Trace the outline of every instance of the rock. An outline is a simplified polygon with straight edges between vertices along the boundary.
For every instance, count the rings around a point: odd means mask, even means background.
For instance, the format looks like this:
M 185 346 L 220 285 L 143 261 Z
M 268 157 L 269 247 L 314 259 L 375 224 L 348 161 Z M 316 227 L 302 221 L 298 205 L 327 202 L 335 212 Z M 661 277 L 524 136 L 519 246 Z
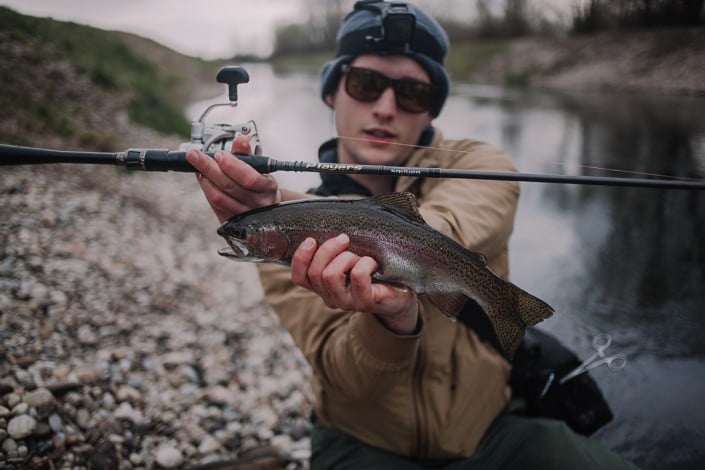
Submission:
M 84 386 L 78 382 L 68 381 L 66 382 L 62 382 L 51 384 L 46 384 L 46 389 L 48 390 L 56 397 L 60 396 L 72 391 L 76 391 L 81 389 Z
M 201 441 L 198 447 L 198 452 L 203 455 L 207 455 L 215 452 L 221 448 L 221 444 L 213 437 L 207 434 Z
M 63 424 L 62 420 L 60 416 L 56 414 L 51 414 L 48 419 L 48 423 L 53 432 L 58 433 L 62 431 L 63 429 Z
M 16 405 L 11 411 L 12 415 L 17 415 L 24 414 L 28 412 L 30 407 L 29 406 L 26 402 L 21 402 Z
M 14 393 L 8 393 L 5 397 L 5 404 L 10 408 L 14 408 L 17 404 L 21 402 L 21 398 L 18 394 Z
M 138 390 L 130 386 L 126 385 L 121 385 L 118 390 L 116 394 L 116 398 L 118 402 L 128 401 L 133 404 L 137 403 L 142 402 L 143 398 L 142 393 Z
M 15 440 L 11 438 L 7 439 L 5 439 L 2 444 L 2 448 L 4 455 L 9 456 L 13 456 L 17 455 L 17 448 L 18 448 L 17 444 Z
M 157 450 L 155 457 L 157 462 L 161 467 L 166 468 L 175 468 L 180 466 L 183 462 L 183 455 L 177 448 L 170 444 L 162 444 Z
M 98 342 L 98 337 L 90 325 L 83 325 L 79 327 L 77 334 L 78 340 L 82 345 L 92 346 Z
M 85 367 L 81 367 L 83 368 L 78 368 L 75 372 L 76 379 L 83 384 L 90 384 L 95 382 L 97 378 L 96 372 L 91 368 Z
M 83 429 L 88 429 L 90 425 L 91 419 L 90 413 L 87 409 L 83 408 L 78 410 L 75 417 L 75 421 L 78 426 Z
M 40 388 L 25 394 L 24 401 L 26 403 L 31 407 L 35 409 L 39 418 L 43 418 L 47 417 L 56 409 L 57 403 L 52 393 L 47 388 Z
M 25 414 L 21 414 L 11 419 L 7 427 L 7 431 L 10 437 L 16 440 L 23 439 L 33 434 L 37 427 L 37 422 L 35 418 Z

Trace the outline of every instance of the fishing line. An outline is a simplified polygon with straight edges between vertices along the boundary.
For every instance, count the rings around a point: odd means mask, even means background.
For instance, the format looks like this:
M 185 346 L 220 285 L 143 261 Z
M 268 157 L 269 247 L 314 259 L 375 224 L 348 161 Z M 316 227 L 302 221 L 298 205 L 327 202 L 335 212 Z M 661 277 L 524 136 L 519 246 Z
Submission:
M 651 172 L 641 172 L 637 171 L 580 164 L 572 164 L 553 162 L 548 162 L 548 164 L 565 167 L 571 165 L 579 168 L 604 171 L 639 176 L 645 176 L 677 180 L 697 182 L 702 182 L 703 180 L 697 178 L 683 177 Z M 410 144 L 395 142 L 388 142 L 388 144 L 403 147 L 408 147 L 416 149 L 427 149 L 447 152 L 465 155 L 469 153 L 468 151 L 427 145 Z M 348 136 L 337 136 L 341 139 L 368 142 L 376 142 L 372 139 Z

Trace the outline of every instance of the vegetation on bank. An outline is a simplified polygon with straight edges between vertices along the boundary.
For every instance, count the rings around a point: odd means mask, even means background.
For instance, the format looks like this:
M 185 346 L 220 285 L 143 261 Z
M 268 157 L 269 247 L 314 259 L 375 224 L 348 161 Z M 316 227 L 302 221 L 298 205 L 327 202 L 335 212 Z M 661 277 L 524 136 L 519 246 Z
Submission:
M 130 122 L 148 126 L 160 132 L 188 136 L 189 124 L 182 111 L 190 96 L 186 74 L 178 67 L 169 67 L 150 59 L 149 52 L 163 53 L 164 48 L 151 41 L 117 32 L 110 32 L 78 24 L 22 15 L 8 8 L 0 7 L 0 111 L 0 141 L 24 144 L 39 144 L 27 141 L 27 136 L 54 135 L 88 145 L 106 146 L 111 130 L 94 129 L 101 107 L 118 112 L 126 111 Z M 215 65 L 171 53 L 172 59 L 188 66 L 191 73 L 195 70 L 213 77 Z

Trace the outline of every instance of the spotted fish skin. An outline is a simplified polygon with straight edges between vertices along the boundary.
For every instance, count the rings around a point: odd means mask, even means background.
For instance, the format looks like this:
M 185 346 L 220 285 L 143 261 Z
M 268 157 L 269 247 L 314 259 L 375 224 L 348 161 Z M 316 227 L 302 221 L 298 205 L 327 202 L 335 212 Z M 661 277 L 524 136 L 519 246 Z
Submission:
M 387 195 L 355 200 L 339 199 L 309 199 L 278 204 L 240 214 L 223 223 L 217 233 L 228 242 L 229 247 L 219 250 L 219 254 L 240 261 L 280 263 L 288 266 L 296 249 L 307 237 L 313 237 L 319 244 L 344 232 L 350 239 L 349 251 L 361 256 L 370 256 L 378 262 L 378 270 L 373 276 L 375 281 L 404 285 L 420 295 L 426 295 L 441 312 L 452 318 L 457 317 L 468 298 L 474 300 L 482 309 L 492 325 L 498 343 L 507 357 L 513 357 L 527 327 L 551 316 L 554 311 L 548 304 L 498 276 L 489 269 L 484 256 L 468 249 L 429 226 L 419 213 L 415 197 L 410 193 L 392 193 Z

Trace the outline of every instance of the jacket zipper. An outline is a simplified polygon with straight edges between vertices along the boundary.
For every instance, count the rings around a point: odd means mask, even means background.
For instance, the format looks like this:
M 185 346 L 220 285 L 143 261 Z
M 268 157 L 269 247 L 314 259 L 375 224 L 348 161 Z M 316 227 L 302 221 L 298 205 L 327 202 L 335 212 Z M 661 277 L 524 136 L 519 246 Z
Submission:
M 426 410 L 424 393 L 423 388 L 423 377 L 425 362 L 424 348 L 420 346 L 412 380 L 412 397 L 414 408 L 416 442 L 414 451 L 415 457 L 421 459 L 427 457 L 428 435 L 428 418 Z

